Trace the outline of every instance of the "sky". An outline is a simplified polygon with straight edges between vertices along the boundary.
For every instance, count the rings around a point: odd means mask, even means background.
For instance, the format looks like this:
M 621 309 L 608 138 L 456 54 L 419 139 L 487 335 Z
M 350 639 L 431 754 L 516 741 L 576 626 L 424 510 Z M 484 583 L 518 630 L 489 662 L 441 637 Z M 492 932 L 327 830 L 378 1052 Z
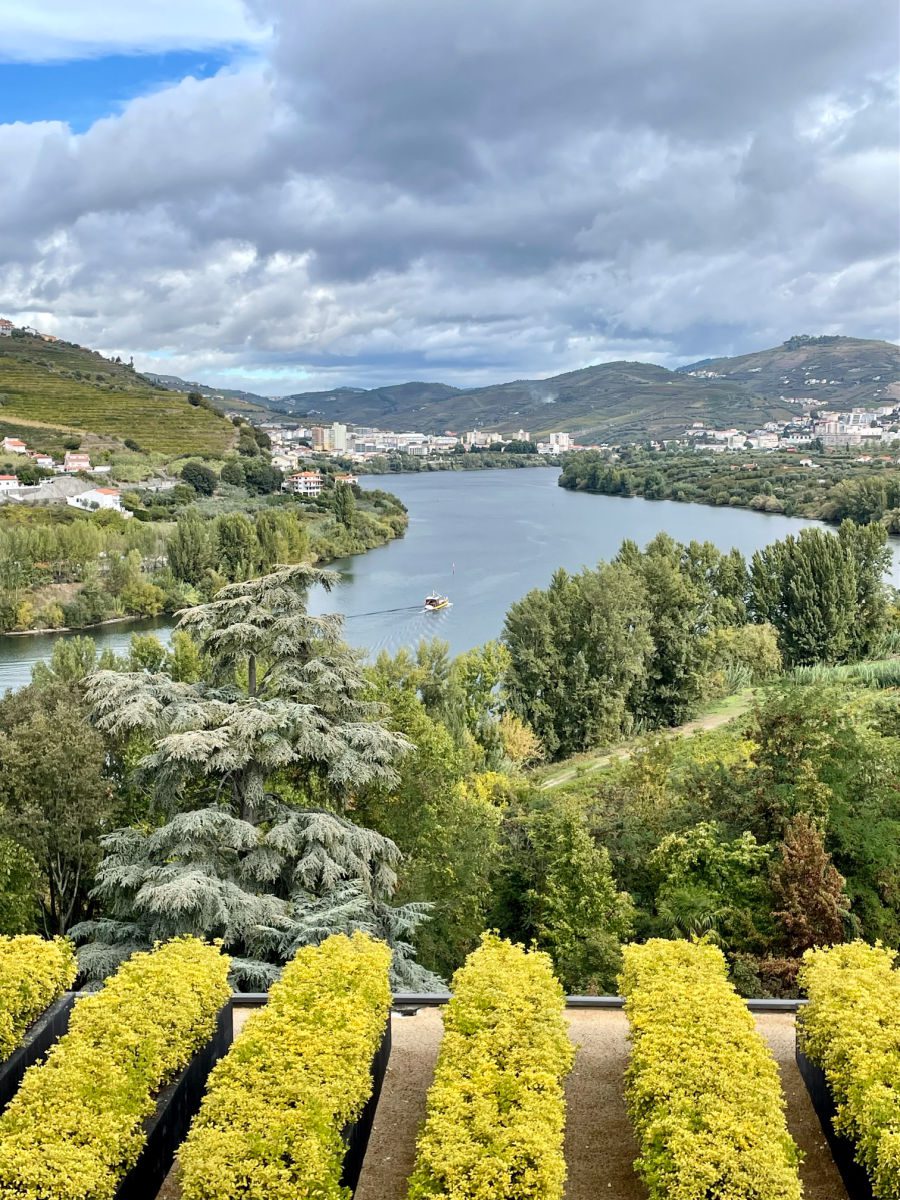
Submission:
M 0 314 L 134 362 L 141 369 L 271 394 L 427 379 L 468 386 L 514 378 L 544 377 L 605 360 L 639 359 L 667 366 L 768 347 L 800 332 L 897 339 L 900 314 L 899 18 L 895 0 L 683 0 L 245 0 L 144 0 L 138 5 L 89 0 L 0 0 Z

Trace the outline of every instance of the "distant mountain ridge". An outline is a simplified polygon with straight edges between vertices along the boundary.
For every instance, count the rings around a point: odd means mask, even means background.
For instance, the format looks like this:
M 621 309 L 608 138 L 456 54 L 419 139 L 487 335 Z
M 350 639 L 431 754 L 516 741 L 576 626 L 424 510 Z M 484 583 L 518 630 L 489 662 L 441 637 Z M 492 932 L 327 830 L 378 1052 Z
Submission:
M 751 428 L 771 420 L 787 420 L 798 411 L 789 399 L 812 395 L 823 407 L 839 409 L 900 399 L 900 347 L 887 342 L 838 336 L 814 337 L 802 334 L 774 348 L 732 358 L 705 359 L 673 371 L 651 364 L 621 361 L 596 365 L 544 379 L 526 379 L 465 390 L 434 382 L 414 382 L 371 389 L 345 388 L 284 396 L 271 407 L 313 421 L 340 421 L 425 432 L 478 428 L 514 432 L 521 427 L 535 436 L 562 429 L 588 440 L 624 441 L 675 436 L 695 422 L 721 427 Z
M 159 374 L 145 371 L 140 374 L 157 387 L 184 393 L 196 392 L 206 396 L 221 396 L 225 399 L 241 403 L 231 406 L 242 410 L 246 407 L 264 409 L 272 407 L 272 398 L 239 389 L 220 388 L 194 381 L 187 381 L 177 376 Z

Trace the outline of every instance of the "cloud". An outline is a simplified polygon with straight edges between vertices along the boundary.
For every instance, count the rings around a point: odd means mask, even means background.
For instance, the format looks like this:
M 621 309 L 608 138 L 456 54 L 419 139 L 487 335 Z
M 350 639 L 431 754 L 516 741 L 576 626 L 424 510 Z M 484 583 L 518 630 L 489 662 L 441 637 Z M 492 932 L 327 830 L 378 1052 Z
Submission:
M 432 377 L 462 384 L 557 372 L 620 356 L 669 364 L 771 344 L 801 330 L 896 337 L 898 172 L 891 4 L 875 0 L 849 14 L 844 0 L 765 0 L 729 5 L 710 0 L 674 7 L 663 0 L 624 0 L 599 8 L 588 0 L 520 0 L 516 5 L 482 0 L 344 0 L 338 6 L 255 0 L 244 22 L 272 30 L 258 61 L 155 92 L 76 136 L 63 124 L 0 126 L 1 308 L 13 315 L 39 314 L 54 330 L 161 370 L 228 382 L 244 372 L 265 390 Z
M 106 54 L 159 52 L 174 49 L 198 49 L 254 43 L 264 38 L 265 28 L 251 18 L 241 0 L 143 0 L 139 3 L 112 4 L 103 0 L 0 0 L 0 61 L 48 62 Z

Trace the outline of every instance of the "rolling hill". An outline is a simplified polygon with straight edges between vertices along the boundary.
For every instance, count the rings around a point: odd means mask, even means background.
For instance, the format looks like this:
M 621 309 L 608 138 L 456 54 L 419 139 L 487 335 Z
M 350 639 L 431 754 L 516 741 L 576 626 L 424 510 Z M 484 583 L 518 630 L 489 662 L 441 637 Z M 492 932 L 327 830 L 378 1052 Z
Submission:
M 675 371 L 639 362 L 610 362 L 544 379 L 527 379 L 472 389 L 457 389 L 440 383 L 411 383 L 373 389 L 346 388 L 283 397 L 277 408 L 318 421 L 341 421 L 428 432 L 482 428 L 512 432 L 521 427 L 536 436 L 563 429 L 584 438 L 621 441 L 677 435 L 697 420 L 716 427 L 752 428 L 768 420 L 787 419 L 797 412 L 786 399 L 813 394 L 826 407 L 847 408 L 860 404 L 887 403 L 895 390 L 900 397 L 900 349 L 891 343 L 849 338 L 798 337 L 776 348 L 736 358 L 708 360 Z
M 240 389 L 219 388 L 194 381 L 187 381 L 177 376 L 156 374 L 151 372 L 142 372 L 142 376 L 158 388 L 184 393 L 196 392 L 209 398 L 216 408 L 236 412 L 251 414 L 260 414 L 268 411 L 272 404 L 272 398 Z M 221 403 L 216 399 L 222 397 Z
M 123 442 L 127 437 L 142 448 L 174 456 L 190 454 L 222 455 L 235 439 L 232 425 L 209 407 L 194 407 L 179 393 L 160 390 L 126 364 L 105 358 L 97 352 L 63 341 L 52 342 L 17 331 L 13 336 L 0 338 L 0 429 L 2 433 L 25 437 L 37 448 L 54 448 L 66 434 L 90 435 L 94 442 Z

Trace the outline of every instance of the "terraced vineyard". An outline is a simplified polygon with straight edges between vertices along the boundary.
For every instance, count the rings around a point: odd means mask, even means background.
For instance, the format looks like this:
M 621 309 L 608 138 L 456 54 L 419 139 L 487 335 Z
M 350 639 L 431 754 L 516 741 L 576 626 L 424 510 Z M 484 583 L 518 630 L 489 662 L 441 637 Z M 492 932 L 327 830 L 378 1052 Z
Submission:
M 20 334 L 0 340 L 0 423 L 17 426 L 22 432 L 30 426 L 36 430 L 32 444 L 64 432 L 92 433 L 106 438 L 134 440 L 142 449 L 172 455 L 193 454 L 222 455 L 233 439 L 233 427 L 220 415 L 204 407 L 194 407 L 179 393 L 157 390 L 128 365 L 106 359 L 97 352 L 65 342 L 46 342 L 35 336 Z

